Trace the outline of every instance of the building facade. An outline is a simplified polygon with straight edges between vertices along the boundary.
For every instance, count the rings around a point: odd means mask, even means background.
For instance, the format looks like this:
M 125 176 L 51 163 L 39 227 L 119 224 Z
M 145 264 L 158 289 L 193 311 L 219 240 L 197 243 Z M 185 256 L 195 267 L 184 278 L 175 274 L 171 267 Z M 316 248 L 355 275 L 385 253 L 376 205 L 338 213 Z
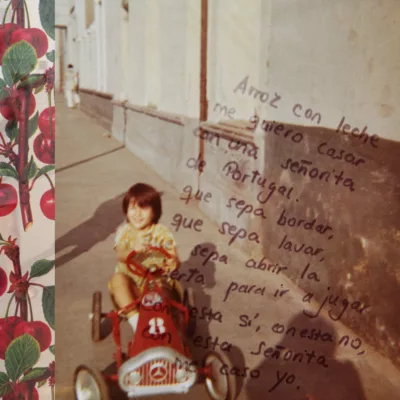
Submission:
M 64 78 L 65 70 L 67 66 L 66 61 L 66 57 L 67 51 L 66 47 L 67 37 L 67 30 L 69 15 L 69 0 L 57 0 L 56 3 L 55 26 L 56 30 L 56 53 L 55 51 L 56 59 L 55 65 L 56 73 L 56 88 L 59 92 L 63 90 L 63 82 Z

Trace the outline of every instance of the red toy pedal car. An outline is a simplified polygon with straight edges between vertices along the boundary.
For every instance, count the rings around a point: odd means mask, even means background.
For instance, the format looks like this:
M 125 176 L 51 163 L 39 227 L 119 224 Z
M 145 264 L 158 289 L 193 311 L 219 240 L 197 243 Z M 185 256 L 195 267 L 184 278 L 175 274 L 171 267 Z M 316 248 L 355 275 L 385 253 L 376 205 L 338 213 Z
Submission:
M 139 261 L 134 252 L 127 258 L 127 264 L 131 271 L 144 279 L 144 288 L 140 297 L 136 302 L 121 310 L 115 310 L 108 313 L 101 313 L 101 292 L 95 292 L 93 296 L 92 331 L 92 339 L 96 341 L 100 340 L 100 328 L 102 318 L 111 318 L 113 323 L 113 335 L 116 347 L 115 357 L 118 370 L 116 374 L 106 374 L 84 365 L 77 367 L 74 376 L 75 399 L 80 400 L 110 400 L 108 382 L 117 382 L 122 390 L 131 398 L 160 394 L 186 393 L 197 383 L 204 383 L 211 400 L 233 400 L 235 396 L 235 381 L 233 376 L 221 374 L 220 370 L 225 365 L 231 368 L 229 360 L 215 352 L 210 352 L 205 355 L 202 366 L 198 367 L 192 360 L 186 337 L 191 331 L 188 308 L 194 306 L 192 292 L 179 290 L 172 288 L 162 270 L 158 268 L 170 255 L 161 248 L 152 247 L 145 260 Z M 127 358 L 123 355 L 120 337 L 120 325 L 125 313 L 136 306 L 140 307 L 136 332 L 128 345 Z

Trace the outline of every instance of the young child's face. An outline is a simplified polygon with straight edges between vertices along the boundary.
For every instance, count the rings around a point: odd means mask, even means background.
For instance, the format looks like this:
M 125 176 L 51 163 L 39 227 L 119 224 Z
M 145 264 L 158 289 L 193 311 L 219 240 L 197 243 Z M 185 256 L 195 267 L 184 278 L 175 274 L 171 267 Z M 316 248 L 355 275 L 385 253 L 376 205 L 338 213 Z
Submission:
M 127 214 L 128 221 L 133 225 L 135 229 L 141 230 L 146 228 L 151 225 L 154 217 L 153 210 L 151 206 L 140 207 L 133 198 L 128 207 Z

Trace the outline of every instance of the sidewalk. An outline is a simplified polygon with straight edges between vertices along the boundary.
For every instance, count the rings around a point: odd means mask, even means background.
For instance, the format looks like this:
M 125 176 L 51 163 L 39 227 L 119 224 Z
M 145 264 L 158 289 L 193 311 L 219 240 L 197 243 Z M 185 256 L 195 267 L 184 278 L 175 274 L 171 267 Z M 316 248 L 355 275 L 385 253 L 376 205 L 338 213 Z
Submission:
M 180 257 L 183 262 L 181 282 L 195 289 L 199 309 L 205 307 L 203 315 L 199 312 L 196 350 L 199 354 L 213 348 L 212 342 L 217 336 L 220 343 L 215 349 L 220 352 L 222 342 L 232 343 L 231 351 L 227 353 L 242 373 L 257 368 L 261 374 L 258 379 L 250 379 L 251 383 L 246 390 L 247 381 L 238 378 L 242 390 L 239 399 L 296 399 L 296 388 L 284 383 L 268 394 L 269 389 L 277 382 L 276 369 L 291 372 L 291 367 L 281 363 L 267 364 L 263 354 L 266 349 L 285 342 L 285 338 L 271 331 L 271 326 L 276 323 L 288 325 L 288 321 L 305 321 L 299 317 L 304 307 L 302 300 L 304 294 L 281 274 L 246 268 L 245 264 L 249 257 L 228 246 L 228 236 L 219 235 L 217 227 L 202 214 L 191 202 L 187 205 L 179 198 L 179 194 L 156 173 L 114 139 L 103 136 L 106 132 L 93 120 L 78 110 L 67 110 L 60 96 L 56 101 L 57 111 L 56 182 L 57 194 L 56 253 L 56 277 L 57 399 L 73 399 L 72 380 L 74 370 L 80 363 L 93 364 L 101 369 L 111 364 L 114 350 L 111 336 L 97 345 L 91 344 L 88 314 L 91 309 L 91 297 L 94 290 L 102 290 L 104 310 L 111 307 L 107 292 L 107 283 L 116 262 L 113 250 L 113 232 L 123 219 L 121 203 L 125 191 L 136 182 L 146 182 L 164 192 L 163 199 L 164 214 L 161 222 L 173 229 L 171 223 L 175 214 L 180 214 L 189 221 L 204 220 L 200 232 L 182 227 L 175 233 Z M 340 385 L 340 377 L 345 373 L 336 371 L 351 365 L 358 373 L 367 400 L 396 400 L 400 391 L 399 372 L 385 359 L 363 344 L 364 355 L 359 357 L 351 346 L 330 347 L 327 359 L 332 365 L 324 390 L 333 395 Z M 302 371 L 292 372 L 305 391 L 312 392 L 324 374 L 324 370 L 302 363 Z M 209 260 L 204 266 L 205 257 L 190 254 L 197 244 L 217 252 L 220 259 Z M 223 302 L 230 282 L 255 286 L 249 294 L 234 292 Z M 206 391 L 201 386 L 185 396 L 175 396 L 170 398 L 207 399 Z M 335 330 L 338 337 L 347 335 L 354 339 L 354 334 L 337 322 L 326 326 Z M 274 292 L 281 287 L 291 290 L 281 299 L 274 298 Z M 302 340 L 294 345 L 312 350 L 313 342 Z M 257 321 L 251 326 L 243 327 L 248 320 Z M 200 284 L 200 274 L 204 275 L 205 285 Z M 221 255 L 226 255 L 227 263 L 222 262 Z M 211 307 L 214 313 L 206 315 Z M 288 349 L 293 343 L 285 344 Z M 239 316 L 248 315 L 248 319 Z

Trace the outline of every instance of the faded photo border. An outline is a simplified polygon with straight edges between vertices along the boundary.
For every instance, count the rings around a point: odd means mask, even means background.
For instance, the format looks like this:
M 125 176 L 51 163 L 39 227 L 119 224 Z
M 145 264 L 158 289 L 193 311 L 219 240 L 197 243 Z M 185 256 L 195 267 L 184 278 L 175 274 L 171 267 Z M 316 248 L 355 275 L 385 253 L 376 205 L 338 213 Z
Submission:
M 54 105 L 55 51 L 55 0 L 0 0 L 0 205 L 0 397 L 8 400 L 20 398 L 29 399 L 54 398 L 55 372 L 55 317 L 54 313 L 55 295 L 54 254 L 55 216 L 55 109 Z

